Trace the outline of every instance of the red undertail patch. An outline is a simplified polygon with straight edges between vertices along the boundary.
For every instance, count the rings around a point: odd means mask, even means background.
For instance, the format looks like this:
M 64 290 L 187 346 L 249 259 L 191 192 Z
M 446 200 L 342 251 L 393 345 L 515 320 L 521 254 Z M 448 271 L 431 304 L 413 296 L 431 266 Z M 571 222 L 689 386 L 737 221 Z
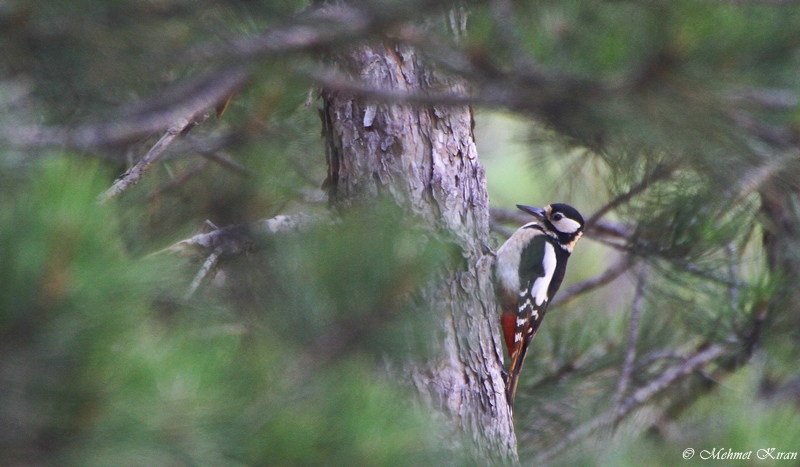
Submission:
M 511 358 L 513 350 L 515 347 L 515 343 L 514 336 L 516 332 L 516 314 L 508 312 L 504 312 L 501 316 L 501 324 L 503 332 L 505 343 Z

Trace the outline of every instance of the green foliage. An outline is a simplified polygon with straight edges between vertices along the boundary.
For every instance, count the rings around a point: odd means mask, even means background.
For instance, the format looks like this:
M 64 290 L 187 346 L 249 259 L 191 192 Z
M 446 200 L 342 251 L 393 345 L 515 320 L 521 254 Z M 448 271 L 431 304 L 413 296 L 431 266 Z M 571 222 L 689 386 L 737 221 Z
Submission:
M 752 1 L 745 5 L 722 2 L 637 2 L 515 1 L 512 16 L 499 18 L 490 8 L 477 9 L 472 47 L 493 58 L 497 69 L 516 70 L 523 57 L 535 64 L 534 73 L 560 81 L 588 83 L 585 96 L 550 94 L 551 87 L 535 88 L 541 95 L 552 98 L 557 110 L 532 102 L 528 110 L 539 119 L 531 125 L 528 154 L 534 168 L 522 174 L 522 163 L 501 159 L 503 141 L 483 142 L 492 198 L 506 205 L 567 201 L 589 214 L 613 201 L 613 210 L 602 219 L 629 230 L 620 238 L 598 236 L 610 249 L 580 241 L 571 260 L 565 287 L 615 264 L 621 254 L 648 267 L 640 303 L 636 345 L 629 347 L 635 284 L 624 277 L 565 306 L 550 310 L 526 363 L 515 410 L 521 457 L 537 461 L 552 454 L 563 465 L 674 465 L 688 446 L 698 450 L 690 464 L 699 464 L 699 450 L 723 446 L 738 451 L 771 447 L 790 452 L 795 444 L 797 408 L 766 395 L 765 387 L 789 388 L 796 384 L 797 315 L 797 182 L 796 152 L 798 76 L 797 45 L 799 9 L 795 6 L 777 8 Z M 730 346 L 730 355 L 714 366 L 670 385 L 617 424 L 599 424 L 595 431 L 580 431 L 615 409 L 638 389 L 647 387 L 711 342 Z M 625 391 L 619 392 L 622 368 L 632 347 L 634 362 Z M 576 435 L 565 455 L 547 452 L 570 435 Z M 513 185 L 491 176 L 493 166 L 513 175 Z M 498 125 L 478 132 L 478 139 L 507 130 Z
M 232 34 L 257 32 L 267 25 L 286 18 L 307 3 L 289 0 L 264 2 L 203 0 L 199 1 L 175 0 L 140 1 L 132 0 L 78 0 L 46 2 L 21 0 L 12 2 L 0 10 L 0 24 L 6 25 L 0 47 L 5 58 L 0 66 L 3 76 L 27 75 L 35 85 L 31 91 L 49 104 L 42 108 L 56 122 L 83 119 L 99 110 L 115 109 L 135 96 L 143 97 L 152 93 L 154 89 L 176 81 L 197 71 L 197 66 L 186 62 L 187 49 L 209 43 L 223 44 Z
M 666 426 L 662 429 L 675 432 L 667 439 L 657 435 L 635 435 L 634 425 L 641 424 L 642 420 L 630 422 L 612 436 L 605 436 L 602 443 L 587 445 L 573 455 L 567 456 L 559 465 L 667 466 L 676 464 L 701 465 L 711 462 L 747 466 L 779 462 L 793 463 L 793 460 L 777 460 L 768 456 L 778 456 L 780 452 L 793 453 L 800 438 L 800 419 L 796 409 L 784 401 L 753 402 L 759 395 L 758 380 L 761 376 L 758 368 L 750 368 L 739 372 L 726 380 L 724 389 L 701 400 L 679 420 L 680 428 Z M 749 459 L 729 459 L 711 457 L 730 452 L 740 452 Z M 693 454 L 690 459 L 682 457 L 686 449 L 693 449 Z
M 263 317 L 266 326 L 300 348 L 315 346 L 327 357 L 336 357 L 343 353 L 364 351 L 384 358 L 403 354 L 409 350 L 423 351 L 430 339 L 427 331 L 433 318 L 417 295 L 421 286 L 442 272 L 450 260 L 451 247 L 417 227 L 393 205 L 379 204 L 373 207 L 354 210 L 345 214 L 333 225 L 318 225 L 305 235 L 280 235 L 266 240 L 259 251 L 246 260 L 237 260 L 233 266 L 238 283 L 232 288 L 242 312 Z
M 100 207 L 95 200 L 112 182 L 111 171 L 60 152 L 38 160 L 5 148 L 0 153 L 0 384 L 0 464 L 119 465 L 460 465 L 464 462 L 440 446 L 436 426 L 407 390 L 380 376 L 382 366 L 424 350 L 430 342 L 427 323 L 431 316 L 413 293 L 449 261 L 450 248 L 415 227 L 395 207 L 377 206 L 354 210 L 335 225 L 319 226 L 306 233 L 267 238 L 245 257 L 223 258 L 215 287 L 205 284 L 189 301 L 182 298 L 201 264 L 151 252 L 193 234 L 206 218 L 221 226 L 246 223 L 283 213 L 309 209 L 302 199 L 326 177 L 317 112 L 303 108 L 312 82 L 292 72 L 299 60 L 262 61 L 251 68 L 257 78 L 238 91 L 221 120 L 210 120 L 180 139 L 139 184 L 110 206 Z M 2 117 L 3 125 L 37 122 L 71 125 L 96 123 L 102 116 L 120 117 L 117 107 L 199 74 L 215 60 L 201 66 L 183 54 L 196 48 L 225 45 L 233 35 L 258 33 L 304 6 L 293 2 L 173 2 L 20 2 L 0 12 L 0 21 L 12 27 L 3 31 L 1 75 L 21 85 L 0 87 L 0 105 L 19 119 Z M 118 175 L 126 163 L 124 153 L 115 147 L 100 150 Z M 172 105 L 168 100 L 128 110 L 147 116 Z M 196 157 L 200 147 L 245 169 Z M 132 153 L 146 153 L 159 136 L 131 144 Z
M 294 1 L 89 0 L 41 2 L 18 0 L 0 6 L 0 130 L 34 123 L 69 127 L 160 112 L 176 103 L 144 99 L 207 72 L 245 63 L 254 77 L 237 92 L 222 119 L 211 118 L 182 137 L 144 179 L 107 207 L 94 200 L 129 164 L 128 157 L 144 154 L 161 135 L 89 149 L 107 162 L 88 162 L 59 148 L 48 154 L 27 147 L 0 150 L 0 465 L 462 465 L 465 461 L 440 447 L 439 428 L 406 390 L 385 377 L 384 366 L 403 366 L 409 355 L 426 356 L 432 317 L 418 291 L 459 256 L 453 246 L 410 220 L 393 205 L 362 206 L 305 232 L 261 238 L 252 252 L 222 259 L 213 279 L 183 299 L 201 263 L 151 253 L 195 233 L 205 219 L 223 227 L 287 213 L 326 210 L 312 199 L 326 175 L 318 115 L 303 105 L 317 90 L 308 73 L 341 42 L 310 47 L 304 52 L 245 58 L 218 52 L 288 20 L 307 3 Z M 477 113 L 477 132 L 494 205 L 572 203 L 588 216 L 614 199 L 612 212 L 602 217 L 628 234 L 578 244 L 563 288 L 596 276 L 624 256 L 647 268 L 640 297 L 632 273 L 565 305 L 551 309 L 526 362 L 514 412 L 523 463 L 536 458 L 710 345 L 725 345 L 728 353 L 640 403 L 620 420 L 571 443 L 553 462 L 568 465 L 695 465 L 703 448 L 796 450 L 800 436 L 796 404 L 800 259 L 797 147 L 800 8 L 704 1 L 528 1 L 470 4 L 469 35 L 460 43 L 442 35 L 429 56 L 462 71 L 478 97 L 490 100 L 510 82 L 514 102 L 498 102 L 533 119 Z M 425 2 L 352 2 L 370 12 L 401 11 L 415 24 L 436 22 L 408 12 Z M 381 26 L 395 40 L 414 36 L 412 29 Z M 640 303 L 637 341 L 631 346 L 633 303 Z M 634 358 L 626 386 L 618 387 L 627 356 Z M 690 462 L 679 457 L 688 446 L 697 451 Z M 493 139 L 509 132 L 514 144 Z M 496 13 L 503 4 L 510 5 L 510 16 Z M 532 127 L 527 137 L 513 127 Z
M 60 159 L 43 161 L 30 169 L 30 182 L 1 189 L 3 210 L 0 265 L 3 281 L 0 323 L 3 360 L 0 377 L 7 390 L 0 394 L 0 426 L 6 435 L 0 443 L 2 463 L 51 461 L 71 465 L 127 465 L 188 463 L 206 465 L 415 465 L 443 462 L 430 419 L 415 408 L 412 398 L 392 382 L 375 378 L 377 357 L 393 347 L 382 342 L 394 322 L 420 322 L 403 311 L 402 299 L 426 279 L 413 271 L 435 270 L 445 257 L 434 241 L 421 245 L 393 211 L 372 210 L 352 213 L 341 225 L 323 227 L 305 236 L 280 240 L 272 266 L 290 271 L 267 289 L 268 304 L 242 300 L 232 307 L 211 291 L 201 300 L 185 303 L 179 298 L 191 277 L 175 269 L 173 258 L 132 259 L 124 250 L 117 231 L 116 212 L 96 205 L 95 198 L 111 181 L 95 164 Z M 306 351 L 319 342 L 357 345 L 359 350 L 320 347 Z M 276 290 L 288 290 L 286 303 L 276 299 Z M 347 331 L 356 333 L 350 340 L 337 338 Z M 365 261 L 382 267 L 365 268 Z M 238 284 L 230 292 L 242 292 Z

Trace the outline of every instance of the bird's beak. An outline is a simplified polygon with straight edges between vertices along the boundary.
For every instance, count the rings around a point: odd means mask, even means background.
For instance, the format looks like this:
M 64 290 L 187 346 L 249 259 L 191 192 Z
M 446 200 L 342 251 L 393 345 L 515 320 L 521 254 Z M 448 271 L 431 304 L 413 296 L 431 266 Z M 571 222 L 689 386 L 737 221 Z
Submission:
M 545 209 L 541 208 L 532 207 L 518 204 L 517 208 L 537 218 L 538 220 L 543 221 L 545 220 Z

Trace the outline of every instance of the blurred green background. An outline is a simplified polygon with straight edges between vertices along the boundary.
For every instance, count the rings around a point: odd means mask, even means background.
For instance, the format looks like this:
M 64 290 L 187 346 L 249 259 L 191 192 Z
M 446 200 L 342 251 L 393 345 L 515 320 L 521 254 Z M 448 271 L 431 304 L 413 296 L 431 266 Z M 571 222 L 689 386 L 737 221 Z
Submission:
M 221 227 L 285 214 L 326 212 L 320 185 L 327 176 L 313 73 L 325 53 L 364 38 L 348 37 L 325 47 L 244 56 L 235 52 L 237 42 L 303 18 L 306 2 L 183 0 L 50 1 L 0 0 L 0 465 L 463 465 L 473 463 L 441 438 L 442 426 L 408 386 L 386 376 L 412 358 L 426 355 L 430 315 L 414 292 L 451 260 L 450 247 L 402 221 L 397 206 L 379 203 L 348 212 L 335 227 L 321 224 L 302 234 L 261 237 L 252 252 L 227 259 L 215 278 L 186 299 L 187 289 L 205 260 L 153 253 L 201 231 L 206 219 Z M 529 354 L 514 411 L 520 458 L 523 465 L 697 465 L 701 450 L 754 451 L 750 459 L 725 465 L 774 465 L 755 458 L 756 450 L 800 451 L 800 310 L 797 292 L 800 246 L 800 6 L 764 1 L 501 1 L 464 3 L 469 15 L 466 40 L 458 41 L 431 25 L 432 33 L 470 66 L 460 72 L 476 91 L 506 86 L 514 100 L 475 104 L 476 138 L 493 208 L 569 202 L 588 217 L 613 200 L 620 200 L 602 219 L 626 232 L 613 238 L 590 232 L 575 250 L 562 291 L 599 275 L 621 260 L 634 265 L 614 281 L 552 309 Z M 253 78 L 237 93 L 222 118 L 208 120 L 180 139 L 140 183 L 103 207 L 95 199 L 159 138 L 159 133 L 88 147 L 21 138 L 28 128 L 80 129 L 156 114 L 173 103 L 152 98 L 208 71 L 220 72 L 245 65 Z M 614 423 L 595 422 L 701 350 L 723 345 L 724 354 L 644 400 Z M 354 1 L 367 17 L 387 11 L 398 16 L 391 24 L 436 24 L 450 4 Z M 627 356 L 633 355 L 625 387 L 618 388 Z M 497 248 L 513 223 L 495 230 Z M 680 457 L 687 447 L 697 452 L 691 461 Z

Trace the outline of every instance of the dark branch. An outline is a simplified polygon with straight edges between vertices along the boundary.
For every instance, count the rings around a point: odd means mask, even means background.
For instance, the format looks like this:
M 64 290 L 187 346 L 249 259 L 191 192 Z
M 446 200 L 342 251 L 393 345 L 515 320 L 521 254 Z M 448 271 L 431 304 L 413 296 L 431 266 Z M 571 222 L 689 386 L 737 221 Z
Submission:
M 161 158 L 164 154 L 166 150 L 181 133 L 194 123 L 194 121 L 183 118 L 170 127 L 167 131 L 139 162 L 133 167 L 127 171 L 114 182 L 110 188 L 99 197 L 98 201 L 102 204 L 117 196 L 127 189 L 138 183 L 150 166 Z
M 608 284 L 616 279 L 632 267 L 633 263 L 630 258 L 626 256 L 599 275 L 573 285 L 569 287 L 555 297 L 551 306 L 555 307 L 564 305 L 581 295 Z
M 258 34 L 234 38 L 225 46 L 216 42 L 208 43 L 196 48 L 187 55 L 196 61 L 214 60 L 246 59 L 274 55 L 283 55 L 302 52 L 315 52 L 324 51 L 336 45 L 352 43 L 377 35 L 385 35 L 386 31 L 407 21 L 429 12 L 450 7 L 453 3 L 442 1 L 411 0 L 406 2 L 376 6 L 363 3 L 358 8 L 342 3 L 316 8 L 311 8 L 280 24 Z
M 631 233 L 629 229 L 623 225 L 606 221 L 598 220 L 594 222 L 594 225 L 586 229 L 586 236 L 597 240 L 609 237 L 622 239 L 626 241 L 630 239 Z M 491 221 L 498 224 L 511 223 L 520 226 L 531 221 L 532 217 L 521 211 L 498 208 L 490 208 Z
M 178 84 L 144 101 L 122 109 L 117 115 L 106 122 L 91 123 L 75 128 L 52 126 L 29 125 L 0 127 L 0 139 L 10 145 L 23 148 L 58 147 L 88 151 L 123 145 L 157 132 L 163 132 L 176 126 L 180 122 L 194 122 L 204 119 L 208 110 L 216 105 L 244 84 L 249 75 L 245 68 L 234 67 L 223 71 L 216 71 L 196 78 L 188 82 Z

